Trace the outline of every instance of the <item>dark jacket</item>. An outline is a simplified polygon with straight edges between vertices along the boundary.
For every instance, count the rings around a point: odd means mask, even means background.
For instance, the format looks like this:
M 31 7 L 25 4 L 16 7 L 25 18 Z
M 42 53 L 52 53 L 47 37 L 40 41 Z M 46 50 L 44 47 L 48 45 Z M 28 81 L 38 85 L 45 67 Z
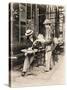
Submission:
M 27 37 L 24 41 L 24 43 L 23 48 L 28 49 L 30 47 L 34 48 L 32 47 L 34 40 L 35 42 L 36 38 L 37 37 L 33 36 L 33 41 L 32 41 Z

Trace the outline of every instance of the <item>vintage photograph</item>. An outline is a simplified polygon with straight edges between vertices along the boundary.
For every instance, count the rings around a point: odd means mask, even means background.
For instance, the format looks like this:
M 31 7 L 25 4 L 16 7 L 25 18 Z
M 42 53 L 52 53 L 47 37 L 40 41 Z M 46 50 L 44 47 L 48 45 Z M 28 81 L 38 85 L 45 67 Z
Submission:
M 65 79 L 64 70 L 64 47 L 65 43 L 64 41 L 65 37 L 64 32 L 65 34 L 65 10 L 64 6 L 57 5 L 41 4 L 22 3 L 21 3 L 9 3 L 8 7 L 9 7 L 8 11 L 9 15 L 9 86 L 12 87 L 19 87 L 32 86 L 49 85 L 59 85 L 64 84 Z

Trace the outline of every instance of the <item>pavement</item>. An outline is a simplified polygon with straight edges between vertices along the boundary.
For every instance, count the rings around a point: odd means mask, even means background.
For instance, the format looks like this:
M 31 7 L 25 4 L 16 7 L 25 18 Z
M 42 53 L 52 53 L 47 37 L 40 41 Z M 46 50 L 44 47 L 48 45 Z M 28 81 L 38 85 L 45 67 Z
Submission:
M 65 74 L 64 70 L 65 72 L 64 65 L 64 56 L 62 55 L 57 56 L 59 57 L 58 63 L 56 63 L 52 70 L 51 70 L 48 72 L 44 72 L 44 67 L 42 66 L 38 67 L 34 67 L 32 71 L 33 73 L 33 75 L 29 75 L 24 77 L 21 76 L 21 72 L 20 71 L 16 71 L 15 69 L 15 71 L 11 71 L 11 87 L 19 87 L 32 86 L 38 86 L 51 85 L 60 85 L 64 84 L 65 80 L 65 76 L 64 72 Z

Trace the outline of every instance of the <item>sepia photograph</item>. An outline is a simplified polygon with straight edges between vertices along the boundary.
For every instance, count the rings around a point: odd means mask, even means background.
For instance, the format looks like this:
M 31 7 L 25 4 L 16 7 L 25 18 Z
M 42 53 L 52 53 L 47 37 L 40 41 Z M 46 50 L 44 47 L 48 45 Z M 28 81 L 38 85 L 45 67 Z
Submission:
M 64 49 L 65 43 L 65 10 L 64 6 L 58 5 L 41 4 L 23 3 L 9 3 L 8 7 L 9 27 L 9 86 L 12 87 L 20 87 L 33 86 L 37 86 L 54 85 L 63 85 L 65 80 L 64 69 L 64 59 L 65 53 Z

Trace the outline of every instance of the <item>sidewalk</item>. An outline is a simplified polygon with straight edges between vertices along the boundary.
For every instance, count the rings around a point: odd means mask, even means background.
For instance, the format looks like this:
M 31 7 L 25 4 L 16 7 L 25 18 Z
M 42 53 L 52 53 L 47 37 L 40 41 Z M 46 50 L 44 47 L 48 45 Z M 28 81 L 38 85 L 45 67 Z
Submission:
M 45 72 L 43 71 L 43 67 L 36 68 L 35 66 L 34 70 L 36 73 L 36 75 L 30 75 L 25 77 L 21 77 L 21 73 L 17 71 L 15 71 L 13 72 L 12 70 L 12 87 L 20 87 L 29 86 L 33 86 L 46 85 L 55 85 L 64 84 L 64 59 L 63 58 L 65 57 L 60 55 L 59 58 L 59 62 L 57 63 L 56 64 L 53 69 L 49 72 Z

